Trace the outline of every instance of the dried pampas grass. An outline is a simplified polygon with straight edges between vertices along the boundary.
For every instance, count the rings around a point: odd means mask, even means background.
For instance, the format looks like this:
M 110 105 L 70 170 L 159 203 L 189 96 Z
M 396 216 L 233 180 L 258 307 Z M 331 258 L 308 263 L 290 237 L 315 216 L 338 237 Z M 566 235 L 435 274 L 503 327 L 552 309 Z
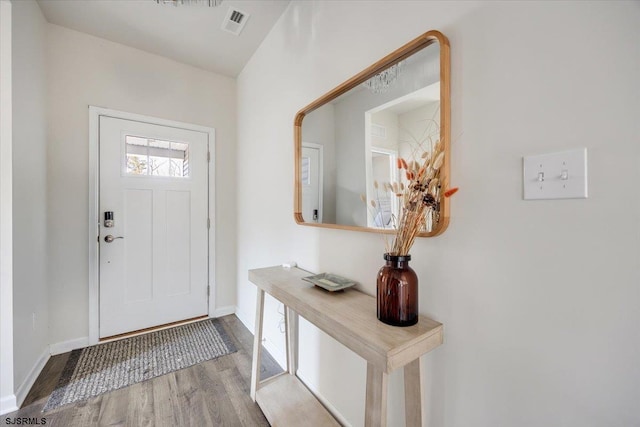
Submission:
M 399 211 L 394 218 L 395 234 L 392 241 L 386 240 L 386 252 L 392 255 L 408 255 L 417 235 L 423 231 L 429 231 L 438 223 L 441 203 L 443 197 L 448 197 L 456 192 L 457 188 L 442 191 L 443 181 L 440 176 L 441 170 L 445 160 L 444 141 L 438 140 L 432 146 L 432 150 L 423 152 L 418 156 L 418 160 L 406 160 L 402 158 L 397 159 L 397 166 L 406 178 L 406 182 L 392 182 L 379 185 L 377 181 L 372 182 L 377 193 L 379 189 L 399 198 L 400 204 Z M 368 202 L 375 209 L 379 206 L 374 199 Z M 366 203 L 366 197 L 361 195 L 362 200 Z M 371 214 L 378 214 L 376 209 Z

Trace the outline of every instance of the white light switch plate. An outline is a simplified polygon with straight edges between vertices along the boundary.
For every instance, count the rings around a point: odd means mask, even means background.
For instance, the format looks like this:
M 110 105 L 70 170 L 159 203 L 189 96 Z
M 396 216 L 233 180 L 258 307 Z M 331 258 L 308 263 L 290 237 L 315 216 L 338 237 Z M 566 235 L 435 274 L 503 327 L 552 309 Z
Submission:
M 525 200 L 546 199 L 556 199 L 587 198 L 587 152 L 586 147 L 562 152 L 524 157 L 523 168 L 523 187 Z

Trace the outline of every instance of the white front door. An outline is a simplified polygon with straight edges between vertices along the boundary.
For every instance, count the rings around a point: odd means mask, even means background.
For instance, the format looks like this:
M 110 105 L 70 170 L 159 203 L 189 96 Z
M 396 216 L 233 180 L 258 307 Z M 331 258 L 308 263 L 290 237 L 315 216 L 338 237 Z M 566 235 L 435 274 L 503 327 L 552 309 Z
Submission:
M 99 335 L 102 338 L 205 315 L 208 311 L 208 138 L 206 133 L 104 116 L 99 117 L 99 212 L 100 218 L 99 253 Z M 112 227 L 105 227 L 105 220 L 111 218 L 113 222 Z
M 321 169 L 322 159 L 322 155 L 320 146 L 315 146 L 315 144 L 303 143 L 301 165 L 302 195 L 302 216 L 305 222 L 322 222 L 322 173 Z

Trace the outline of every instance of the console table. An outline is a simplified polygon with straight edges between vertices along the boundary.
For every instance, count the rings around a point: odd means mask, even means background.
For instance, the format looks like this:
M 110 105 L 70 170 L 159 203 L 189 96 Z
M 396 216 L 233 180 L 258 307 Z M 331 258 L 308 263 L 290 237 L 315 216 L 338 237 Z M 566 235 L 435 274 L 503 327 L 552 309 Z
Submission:
M 386 325 L 376 319 L 376 299 L 354 289 L 331 293 L 301 279 L 312 274 L 297 268 L 285 268 L 278 266 L 249 270 L 249 280 L 257 286 L 257 299 L 251 385 L 251 397 L 260 407 L 271 425 L 284 427 L 301 425 L 336 426 L 340 425 L 296 376 L 298 356 L 298 314 L 367 361 L 365 426 L 386 426 L 387 416 L 387 381 L 389 372 L 404 367 L 406 426 L 421 426 L 422 418 L 420 356 L 440 345 L 443 340 L 443 325 L 422 315 L 417 324 L 409 327 L 397 327 Z M 285 308 L 287 371 L 277 376 L 261 381 L 260 376 L 264 302 L 265 291 L 281 302 Z

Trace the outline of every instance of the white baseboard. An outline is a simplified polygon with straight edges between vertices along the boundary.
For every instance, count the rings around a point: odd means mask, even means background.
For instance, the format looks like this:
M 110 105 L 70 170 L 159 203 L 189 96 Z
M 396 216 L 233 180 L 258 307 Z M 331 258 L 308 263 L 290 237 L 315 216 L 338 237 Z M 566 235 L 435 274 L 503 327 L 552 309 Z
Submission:
M 214 310 L 212 314 L 208 317 L 215 318 L 237 313 L 236 312 L 236 306 L 224 306 L 226 307 L 221 307 Z
M 286 363 L 286 356 L 279 348 L 275 346 L 271 340 L 267 339 L 263 336 L 263 343 L 262 341 L 263 346 L 269 353 L 272 357 L 280 366 L 283 370 L 287 370 Z
M 16 396 L 12 394 L 10 395 L 1 397 L 0 400 L 0 415 L 4 415 L 4 414 L 18 410 L 18 408 L 16 402 Z
M 263 332 L 263 346 L 282 368 L 286 370 L 286 357 L 282 351 L 269 340 L 265 337 Z M 251 333 L 253 336 L 255 331 L 255 325 L 250 324 L 248 320 L 248 316 L 244 313 L 236 309 L 236 315 L 239 319 Z
M 264 347 L 278 364 L 282 367 L 282 369 L 286 370 L 286 355 L 270 340 L 265 337 L 263 328 L 263 339 L 262 343 Z M 236 310 L 236 315 L 241 322 L 245 325 L 252 335 L 254 335 L 255 329 L 255 325 L 249 323 L 247 315 L 239 310 Z
M 77 349 L 89 346 L 89 337 L 82 337 L 58 343 L 50 344 L 50 355 L 56 355 L 68 352 Z
M 236 308 L 236 315 L 239 319 L 252 334 L 254 333 L 255 329 L 255 325 L 252 323 L 248 322 L 249 317 L 246 313 L 242 311 L 238 308 Z
M 18 388 L 15 396 L 16 400 L 16 404 L 19 408 L 24 401 L 28 393 L 43 369 L 50 357 L 49 348 L 45 348 L 44 352 L 40 356 L 32 368 L 23 382 Z
M 351 425 L 340 413 L 336 408 L 317 391 L 317 387 L 310 385 L 312 384 L 303 377 L 298 369 L 296 375 L 303 383 L 322 404 L 336 419 L 342 426 L 347 427 L 351 427 Z

